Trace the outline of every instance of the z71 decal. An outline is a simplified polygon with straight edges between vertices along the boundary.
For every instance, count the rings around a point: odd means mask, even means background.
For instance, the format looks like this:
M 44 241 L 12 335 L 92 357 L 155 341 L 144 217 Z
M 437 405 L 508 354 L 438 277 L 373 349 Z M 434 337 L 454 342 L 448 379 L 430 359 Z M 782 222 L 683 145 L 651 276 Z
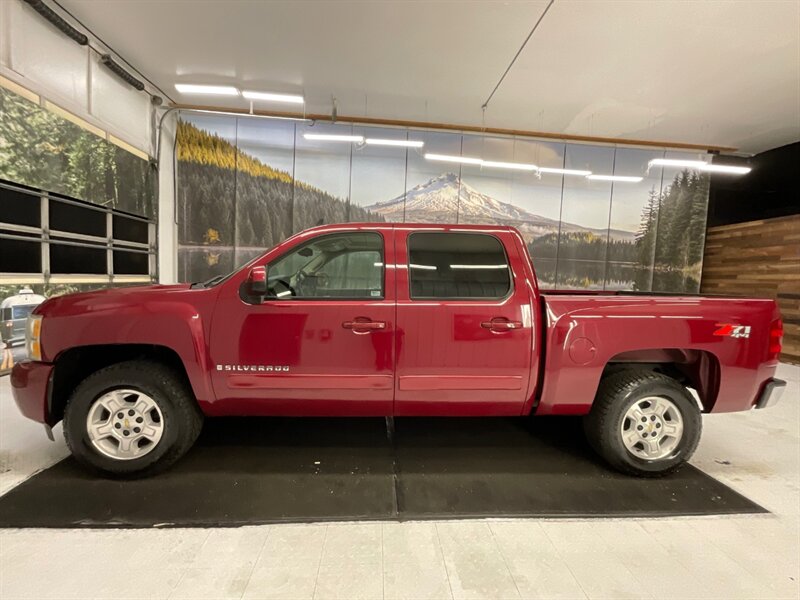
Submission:
M 734 324 L 716 324 L 717 329 L 713 333 L 714 336 L 721 336 L 737 338 L 750 338 L 751 326 L 747 326 Z

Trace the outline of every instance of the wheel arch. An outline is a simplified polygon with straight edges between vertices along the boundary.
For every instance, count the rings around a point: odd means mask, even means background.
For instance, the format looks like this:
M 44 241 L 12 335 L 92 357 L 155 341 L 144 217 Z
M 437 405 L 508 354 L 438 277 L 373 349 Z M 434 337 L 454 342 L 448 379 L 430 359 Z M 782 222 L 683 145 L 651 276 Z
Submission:
M 185 365 L 176 351 L 166 346 L 151 344 L 108 344 L 106 345 L 91 345 L 69 348 L 58 355 L 55 360 L 47 398 L 47 413 L 48 425 L 52 426 L 62 420 L 66 404 L 72 392 L 79 383 L 94 372 L 117 363 L 133 360 L 152 360 L 167 366 L 181 377 L 190 389 L 193 389 Z
M 703 350 L 680 348 L 646 349 L 622 352 L 610 358 L 603 369 L 601 380 L 614 372 L 633 369 L 648 370 L 666 375 L 695 390 L 699 398 L 702 412 L 711 412 L 717 399 L 720 382 L 720 364 L 718 359 L 713 353 Z

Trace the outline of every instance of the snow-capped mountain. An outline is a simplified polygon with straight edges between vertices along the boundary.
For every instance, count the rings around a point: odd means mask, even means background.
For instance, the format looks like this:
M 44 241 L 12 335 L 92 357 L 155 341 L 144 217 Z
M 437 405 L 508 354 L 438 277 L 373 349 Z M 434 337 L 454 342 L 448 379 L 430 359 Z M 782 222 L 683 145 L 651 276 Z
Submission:
M 518 227 L 528 241 L 541 236 L 559 231 L 559 222 L 527 211 L 512 204 L 499 201 L 476 190 L 464 182 L 454 173 L 445 173 L 409 190 L 406 195 L 371 205 L 363 208 L 383 215 L 389 221 L 424 222 L 444 223 L 453 221 L 458 213 L 458 222 L 475 224 L 488 223 L 508 224 Z M 607 235 L 607 229 L 593 229 L 570 223 L 561 222 L 561 232 L 589 232 L 599 235 Z M 615 240 L 630 241 L 634 239 L 635 233 L 621 230 L 611 229 L 611 238 Z

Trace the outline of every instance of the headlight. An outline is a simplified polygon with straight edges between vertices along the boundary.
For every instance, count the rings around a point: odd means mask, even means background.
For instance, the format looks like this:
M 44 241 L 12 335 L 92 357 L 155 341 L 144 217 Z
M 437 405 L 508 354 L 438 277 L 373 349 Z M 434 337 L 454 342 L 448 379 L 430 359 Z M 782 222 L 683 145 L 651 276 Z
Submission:
M 27 320 L 26 333 L 26 351 L 27 357 L 31 360 L 38 361 L 42 361 L 41 342 L 42 315 L 30 315 Z

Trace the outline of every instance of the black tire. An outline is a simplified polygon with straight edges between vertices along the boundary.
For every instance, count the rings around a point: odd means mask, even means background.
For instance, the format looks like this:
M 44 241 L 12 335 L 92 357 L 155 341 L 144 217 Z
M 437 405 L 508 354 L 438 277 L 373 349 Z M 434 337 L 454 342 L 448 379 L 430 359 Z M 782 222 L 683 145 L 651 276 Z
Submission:
M 659 477 L 676 470 L 692 456 L 699 442 L 702 429 L 702 415 L 694 399 L 685 387 L 674 379 L 660 373 L 632 369 L 613 373 L 602 380 L 591 411 L 584 419 L 584 430 L 591 447 L 614 468 L 626 474 L 644 477 Z M 678 408 L 683 422 L 683 435 L 670 455 L 656 460 L 649 460 L 635 455 L 627 449 L 623 441 L 621 429 L 626 412 L 634 403 L 650 396 L 666 397 Z
M 73 392 L 65 408 L 63 428 L 67 444 L 76 460 L 82 465 L 93 471 L 115 478 L 134 478 L 152 475 L 166 469 L 187 452 L 197 438 L 202 428 L 203 416 L 187 382 L 172 369 L 160 363 L 147 360 L 134 360 L 115 364 L 97 371 L 82 381 Z M 104 455 L 93 445 L 87 430 L 87 418 L 91 407 L 98 398 L 107 392 L 122 388 L 138 390 L 146 394 L 156 402 L 163 418 L 163 433 L 153 449 L 141 457 L 127 460 L 120 460 Z

